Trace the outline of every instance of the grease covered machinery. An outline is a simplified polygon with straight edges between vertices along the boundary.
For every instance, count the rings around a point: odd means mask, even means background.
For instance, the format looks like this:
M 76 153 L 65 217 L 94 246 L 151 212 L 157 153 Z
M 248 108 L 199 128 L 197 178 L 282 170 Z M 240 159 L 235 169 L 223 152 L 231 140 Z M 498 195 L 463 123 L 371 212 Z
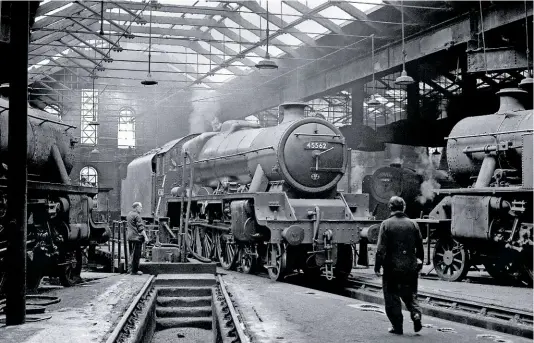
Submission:
M 287 103 L 280 106 L 283 111 L 283 120 L 278 126 L 262 128 L 248 121 L 234 120 L 223 123 L 220 131 L 189 135 L 171 142 L 135 160 L 128 166 L 126 179 L 122 183 L 122 214 L 126 215 L 135 200 L 147 205 L 142 215 L 164 229 L 160 231 L 159 242 L 176 239 L 180 231 L 172 228 L 182 225 L 186 230 L 188 247 L 203 257 L 219 260 L 223 268 L 232 269 L 239 265 L 243 272 L 250 273 L 260 266 L 265 267 L 272 279 L 278 280 L 288 273 L 300 269 L 312 275 L 324 275 L 329 279 L 347 277 L 353 266 L 353 247 L 359 242 L 369 241 L 375 242 L 378 235 L 378 221 L 371 220 L 368 209 L 369 197 L 365 194 L 344 194 L 337 192 L 336 186 L 345 172 L 348 158 L 344 137 L 334 125 L 320 118 L 304 117 L 305 103 Z
M 94 222 L 91 215 L 93 207 L 92 202 L 93 198 L 98 192 L 97 188 L 77 186 L 72 183 L 69 176 L 74 160 L 74 149 L 77 142 L 72 133 L 75 127 L 64 123 L 58 118 L 43 111 L 29 108 L 27 126 L 28 147 L 26 157 L 28 161 L 27 246 L 27 287 L 32 290 L 38 286 L 42 277 L 46 275 L 58 277 L 64 286 L 70 286 L 79 280 L 82 264 L 82 251 L 85 247 L 105 242 L 109 236 L 107 224 Z M 7 172 L 8 129 L 9 105 L 8 100 L 0 99 L 0 294 L 7 266 L 6 253 L 10 228 L 6 220 L 6 211 L 8 207 L 6 192 L 8 183 Z

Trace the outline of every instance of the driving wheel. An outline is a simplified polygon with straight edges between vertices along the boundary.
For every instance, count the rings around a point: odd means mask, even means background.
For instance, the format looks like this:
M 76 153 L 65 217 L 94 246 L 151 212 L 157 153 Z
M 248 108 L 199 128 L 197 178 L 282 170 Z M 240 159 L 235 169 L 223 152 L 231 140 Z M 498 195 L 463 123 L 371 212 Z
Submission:
M 433 265 L 440 279 L 448 281 L 461 281 L 466 276 L 470 266 L 469 259 L 469 255 L 467 249 L 462 244 L 451 238 L 440 238 L 435 246 L 433 257 Z
M 267 263 L 266 267 L 270 278 L 275 281 L 280 281 L 284 276 L 286 272 L 287 264 L 287 253 L 284 248 L 282 244 L 278 243 L 269 243 L 267 249 Z

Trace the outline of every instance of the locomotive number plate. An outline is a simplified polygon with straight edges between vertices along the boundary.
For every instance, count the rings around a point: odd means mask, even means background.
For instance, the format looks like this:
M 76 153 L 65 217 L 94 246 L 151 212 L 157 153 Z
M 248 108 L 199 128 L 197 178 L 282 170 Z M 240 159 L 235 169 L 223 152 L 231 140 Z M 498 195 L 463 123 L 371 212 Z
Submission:
M 326 142 L 314 141 L 312 141 L 305 144 L 305 149 L 308 150 L 325 150 L 329 149 L 329 144 Z

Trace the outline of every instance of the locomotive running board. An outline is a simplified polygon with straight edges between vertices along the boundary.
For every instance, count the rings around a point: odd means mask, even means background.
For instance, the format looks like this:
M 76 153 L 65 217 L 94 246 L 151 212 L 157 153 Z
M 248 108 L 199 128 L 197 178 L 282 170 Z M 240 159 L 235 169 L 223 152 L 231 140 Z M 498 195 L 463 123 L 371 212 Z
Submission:
M 55 192 L 64 192 L 72 194 L 78 194 L 95 195 L 99 193 L 99 189 L 94 187 L 88 187 L 53 183 L 34 181 L 28 181 L 27 186 L 28 190 L 42 191 Z M 5 180 L 0 180 L 0 188 L 4 188 L 7 187 L 7 179 L 3 179 Z

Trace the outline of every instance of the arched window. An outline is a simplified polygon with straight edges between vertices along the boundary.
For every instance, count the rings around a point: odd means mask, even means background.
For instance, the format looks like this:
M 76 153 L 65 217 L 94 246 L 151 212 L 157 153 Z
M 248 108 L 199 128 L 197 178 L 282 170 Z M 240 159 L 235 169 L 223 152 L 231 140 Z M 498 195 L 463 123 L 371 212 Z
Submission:
M 98 185 L 98 173 L 96 169 L 92 167 L 88 166 L 81 168 L 80 175 L 80 185 L 82 186 L 97 187 Z
M 124 148 L 135 147 L 135 119 L 133 110 L 130 108 L 122 108 L 119 113 L 118 132 L 118 148 Z

